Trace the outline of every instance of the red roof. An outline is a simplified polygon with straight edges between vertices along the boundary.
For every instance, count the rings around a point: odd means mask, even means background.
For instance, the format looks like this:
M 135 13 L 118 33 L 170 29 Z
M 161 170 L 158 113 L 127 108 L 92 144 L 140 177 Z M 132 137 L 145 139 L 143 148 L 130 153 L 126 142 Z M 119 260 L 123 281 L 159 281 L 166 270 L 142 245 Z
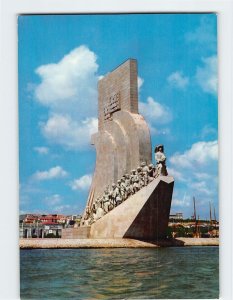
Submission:
M 43 225 L 61 225 L 55 222 L 42 222 Z

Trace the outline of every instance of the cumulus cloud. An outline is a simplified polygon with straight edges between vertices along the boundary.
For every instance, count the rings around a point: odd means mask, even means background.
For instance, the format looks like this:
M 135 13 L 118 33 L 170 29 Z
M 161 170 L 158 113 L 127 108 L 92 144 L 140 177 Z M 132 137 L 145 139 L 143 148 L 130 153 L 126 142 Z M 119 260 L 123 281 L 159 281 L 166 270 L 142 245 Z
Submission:
M 92 175 L 91 174 L 87 174 L 77 179 L 73 180 L 70 184 L 72 190 L 88 190 L 91 184 L 92 179 Z
M 148 97 L 146 102 L 139 102 L 139 109 L 140 113 L 144 116 L 147 121 L 152 124 L 157 123 L 163 124 L 167 123 L 172 120 L 172 115 L 168 107 L 162 105 L 158 102 L 155 101 L 152 97 Z
M 45 155 L 49 153 L 49 148 L 47 147 L 34 147 L 34 151 L 35 151 L 40 154 L 43 155 Z
M 51 142 L 55 144 L 61 145 L 68 149 L 72 149 L 81 150 L 85 148 L 90 142 L 90 136 L 97 131 L 98 126 L 98 122 L 97 118 L 87 118 L 80 121 L 76 121 L 68 115 L 54 114 L 48 119 L 46 123 L 41 123 L 40 125 L 43 135 Z
M 31 177 L 35 180 L 41 181 L 45 180 L 49 180 L 53 179 L 62 178 L 66 177 L 68 174 L 61 166 L 57 166 L 50 169 L 46 171 L 38 171 Z
M 59 62 L 40 66 L 36 70 L 36 74 L 41 78 L 41 83 L 36 86 L 35 91 L 35 97 L 37 101 L 49 109 L 49 116 L 47 121 L 40 124 L 42 134 L 51 142 L 63 146 L 67 149 L 78 150 L 84 150 L 90 142 L 90 136 L 97 127 L 97 83 L 100 77 L 97 73 L 98 69 L 97 58 L 96 54 L 87 47 L 83 45 L 76 48 L 62 58 Z
M 216 161 L 218 158 L 218 145 L 217 141 L 204 142 L 202 141 L 196 143 L 192 145 L 191 149 L 188 150 L 181 154 L 179 153 L 174 154 L 170 159 L 170 162 L 179 166 L 180 167 L 191 167 L 195 165 L 204 165 L 210 162 L 211 161 Z
M 190 216 L 191 212 L 184 207 L 188 207 L 187 202 L 190 202 L 192 197 L 195 196 L 197 200 L 198 212 L 202 217 L 206 217 L 206 213 L 208 209 L 208 204 L 211 200 L 217 207 L 218 184 L 217 186 L 218 163 L 218 144 L 216 140 L 214 141 L 202 141 L 195 143 L 187 150 L 182 153 L 176 153 L 168 160 L 171 165 L 170 170 L 168 167 L 169 174 L 174 176 L 176 184 L 175 185 L 175 197 L 176 201 L 171 202 L 174 209 L 179 209 L 183 206 L 183 211 L 188 211 Z M 189 195 L 183 197 L 188 190 Z
M 195 76 L 198 84 L 199 84 L 203 91 L 209 93 L 216 95 L 217 93 L 217 81 L 218 83 L 217 74 L 217 57 L 215 54 L 214 56 L 203 58 L 203 66 L 201 67 L 197 67 L 196 74 Z
M 189 83 L 189 78 L 183 75 L 184 74 L 180 71 L 177 71 L 173 73 L 168 76 L 167 80 L 169 83 L 171 85 L 175 87 L 180 89 L 184 89 Z
M 57 63 L 42 65 L 36 69 L 36 74 L 40 76 L 42 82 L 35 88 L 35 96 L 40 103 L 57 111 L 63 111 L 69 109 L 74 109 L 73 105 L 83 104 L 81 105 L 84 106 L 88 105 L 90 109 L 97 100 L 97 91 L 96 87 L 98 79 L 97 73 L 98 67 L 96 60 L 97 58 L 94 52 L 90 51 L 86 46 L 81 46 L 76 48 L 66 55 Z

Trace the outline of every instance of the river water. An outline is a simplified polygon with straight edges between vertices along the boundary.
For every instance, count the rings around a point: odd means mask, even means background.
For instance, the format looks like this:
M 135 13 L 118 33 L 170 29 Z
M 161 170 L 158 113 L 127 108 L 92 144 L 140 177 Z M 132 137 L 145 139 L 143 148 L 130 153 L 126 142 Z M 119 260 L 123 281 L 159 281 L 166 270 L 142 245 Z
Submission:
M 211 298 L 219 298 L 219 260 L 218 247 L 173 247 L 169 248 L 131 249 L 66 249 L 20 250 L 20 265 L 21 299 L 62 299 L 66 300 L 71 299 L 156 299 Z

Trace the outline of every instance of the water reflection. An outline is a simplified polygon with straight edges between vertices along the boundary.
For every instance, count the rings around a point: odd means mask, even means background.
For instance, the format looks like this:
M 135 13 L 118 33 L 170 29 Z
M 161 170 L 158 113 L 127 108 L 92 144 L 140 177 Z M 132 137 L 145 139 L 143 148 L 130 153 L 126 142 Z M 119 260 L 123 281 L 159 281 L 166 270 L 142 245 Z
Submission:
M 55 249 L 51 250 L 21 250 L 21 299 L 28 299 L 133 299 L 180 298 L 218 298 L 218 247 L 191 247 L 189 248 L 132 249 L 81 249 L 59 250 Z

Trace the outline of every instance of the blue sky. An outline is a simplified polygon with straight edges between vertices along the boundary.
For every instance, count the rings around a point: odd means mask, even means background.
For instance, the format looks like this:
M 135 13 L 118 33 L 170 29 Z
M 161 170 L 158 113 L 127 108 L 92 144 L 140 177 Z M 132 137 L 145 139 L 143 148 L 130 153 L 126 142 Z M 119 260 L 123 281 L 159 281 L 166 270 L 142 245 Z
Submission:
M 218 217 L 218 110 L 217 87 L 217 18 L 215 14 L 126 14 L 124 15 L 68 15 L 20 16 L 18 20 L 19 44 L 19 108 L 20 212 L 61 213 L 82 213 L 85 205 L 92 174 L 95 166 L 95 150 L 90 144 L 90 135 L 97 130 L 97 83 L 99 78 L 129 58 L 135 58 L 138 62 L 139 103 L 140 113 L 144 116 L 150 127 L 153 149 L 156 144 L 164 143 L 169 174 L 175 177 L 175 186 L 171 212 L 184 212 L 185 218 L 193 214 L 192 196 L 196 196 L 196 205 L 200 218 L 209 218 L 209 201 L 215 208 Z

